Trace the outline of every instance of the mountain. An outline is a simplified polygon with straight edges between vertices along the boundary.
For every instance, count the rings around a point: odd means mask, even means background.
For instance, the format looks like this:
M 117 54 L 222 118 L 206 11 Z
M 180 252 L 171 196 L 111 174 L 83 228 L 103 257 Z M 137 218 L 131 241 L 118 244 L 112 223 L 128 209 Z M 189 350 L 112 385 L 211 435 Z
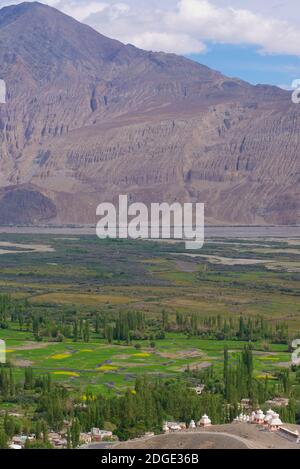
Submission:
M 120 193 L 129 195 L 130 200 L 149 202 L 198 201 L 206 203 L 206 220 L 211 223 L 271 224 L 290 224 L 299 222 L 300 207 L 299 198 L 300 167 L 299 161 L 300 107 L 291 102 L 290 93 L 271 86 L 253 86 L 241 80 L 227 77 L 200 64 L 174 54 L 147 52 L 105 37 L 53 8 L 37 3 L 24 3 L 0 9 L 0 77 L 7 82 L 7 103 L 0 106 L 0 224 L 69 223 L 94 223 L 96 207 L 101 201 L 115 201 Z

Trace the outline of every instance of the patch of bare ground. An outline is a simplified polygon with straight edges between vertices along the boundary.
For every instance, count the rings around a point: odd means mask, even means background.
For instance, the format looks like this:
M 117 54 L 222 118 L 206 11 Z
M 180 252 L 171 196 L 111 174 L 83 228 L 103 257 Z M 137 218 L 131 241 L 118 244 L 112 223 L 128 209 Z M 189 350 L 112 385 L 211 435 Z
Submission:
M 181 350 L 183 351 L 173 352 L 157 352 L 157 354 L 161 357 L 169 359 L 176 359 L 195 358 L 199 358 L 203 356 L 203 354 L 198 350 Z
M 249 265 L 262 264 L 269 265 L 275 262 L 271 260 L 260 259 L 240 258 L 232 258 L 213 255 L 207 255 L 196 253 L 198 254 L 184 253 L 171 253 L 176 256 L 181 255 L 187 256 L 191 258 L 197 258 L 204 259 L 213 264 L 218 264 L 231 266 L 242 265 Z
M 127 360 L 131 358 L 131 355 L 125 354 L 121 354 L 119 355 L 115 355 L 114 358 L 118 360 Z
M 212 364 L 211 362 L 205 361 L 203 362 L 192 363 L 188 364 L 188 366 L 189 370 L 194 371 L 196 371 L 202 369 L 209 368 Z M 184 366 L 180 368 L 181 371 L 185 371 L 187 369 L 187 365 Z
M 260 357 L 277 357 L 278 353 L 277 352 L 265 351 L 253 351 L 253 355 Z M 228 352 L 231 353 L 237 353 L 237 350 L 235 349 L 229 349 Z
M 183 433 L 177 433 L 166 435 L 161 435 L 150 438 L 147 438 L 134 441 L 125 442 L 115 446 L 114 449 L 248 449 L 247 444 L 238 438 L 227 435 L 196 433 L 181 432 Z
M 279 362 L 274 365 L 281 368 L 289 368 L 291 367 L 291 363 L 289 362 Z
M 196 272 L 198 269 L 198 265 L 191 262 L 188 262 L 180 260 L 176 260 L 176 264 L 177 268 L 183 272 L 190 273 Z
M 131 368 L 139 368 L 144 367 L 151 366 L 151 364 L 148 364 L 144 362 L 139 363 L 127 362 L 123 361 L 122 364 L 118 363 L 112 363 L 112 366 L 122 367 L 122 369 Z
M 57 345 L 57 343 L 53 342 L 27 342 L 26 344 L 19 346 L 14 347 L 14 350 L 17 351 L 26 350 L 30 350 L 41 349 L 46 348 L 51 345 Z
M 36 253 L 36 252 L 40 253 L 44 253 L 53 252 L 56 250 L 50 246 L 46 245 L 38 244 L 21 244 L 1 241 L 0 243 L 0 247 L 4 247 L 6 249 L 0 249 L 0 254 L 14 254 L 31 252 Z M 10 248 L 17 248 L 15 249 L 8 249 Z
M 17 367 L 23 367 L 21 368 L 27 367 L 31 367 L 34 363 L 34 362 L 29 360 L 23 359 L 13 359 L 12 362 L 13 365 Z

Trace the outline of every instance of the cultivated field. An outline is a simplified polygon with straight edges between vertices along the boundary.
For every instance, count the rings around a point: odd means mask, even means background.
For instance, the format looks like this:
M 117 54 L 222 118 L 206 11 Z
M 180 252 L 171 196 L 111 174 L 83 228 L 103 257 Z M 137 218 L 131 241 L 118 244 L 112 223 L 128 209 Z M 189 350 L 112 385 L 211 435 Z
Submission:
M 114 315 L 128 311 L 143 311 L 155 328 L 163 310 L 167 311 L 171 319 L 178 313 L 192 313 L 199 316 L 250 317 L 261 315 L 271 324 L 282 322 L 288 324 L 291 336 L 300 333 L 300 239 L 267 238 L 235 239 L 210 239 L 199 253 L 186 252 L 182 243 L 165 243 L 134 241 L 101 241 L 92 236 L 77 236 L 0 234 L 0 293 L 9 293 L 14 299 L 25 299 L 31 311 L 46 315 L 54 320 L 63 317 L 70 319 L 75 312 L 88 318 L 98 312 Z M 16 374 L 22 373 L 22 368 L 31 366 L 40 372 L 50 372 L 54 379 L 68 384 L 78 391 L 88 386 L 96 390 L 118 393 L 132 384 L 138 374 L 173 376 L 187 369 L 203 369 L 213 365 L 217 369 L 222 367 L 224 345 L 228 346 L 232 358 L 244 347 L 244 342 L 236 340 L 206 340 L 175 331 L 167 332 L 163 338 L 156 338 L 151 347 L 150 340 L 133 340 L 128 346 L 123 342 L 108 343 L 92 330 L 88 343 L 65 338 L 63 342 L 55 342 L 50 338 L 37 343 L 30 329 L 16 323 L 12 329 L 0 329 L 0 338 L 6 340 L 8 358 L 15 366 Z M 254 344 L 255 376 L 263 379 L 266 375 L 272 380 L 276 371 L 289 366 L 290 354 L 286 344 L 266 344 L 260 341 Z

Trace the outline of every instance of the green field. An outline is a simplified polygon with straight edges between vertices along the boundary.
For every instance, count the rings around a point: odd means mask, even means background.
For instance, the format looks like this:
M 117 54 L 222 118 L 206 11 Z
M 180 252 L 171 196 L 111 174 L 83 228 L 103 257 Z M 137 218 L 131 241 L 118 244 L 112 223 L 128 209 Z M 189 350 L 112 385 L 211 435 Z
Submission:
M 167 338 L 156 341 L 155 351 L 148 347 L 145 342 L 143 349 L 137 349 L 133 346 L 109 345 L 102 340 L 95 341 L 85 344 L 68 341 L 63 343 L 35 344 L 31 342 L 18 342 L 13 339 L 7 339 L 8 356 L 18 366 L 32 366 L 38 372 L 49 372 L 55 380 L 63 381 L 73 385 L 89 386 L 97 390 L 116 391 L 134 384 L 134 380 L 137 374 L 158 374 L 162 376 L 170 376 L 188 369 L 202 369 L 212 365 L 217 368 L 221 368 L 223 364 L 223 351 L 224 345 L 228 347 L 233 358 L 245 346 L 244 342 L 234 341 L 215 341 L 196 339 L 188 339 L 177 334 L 167 334 Z M 290 354 L 284 345 L 271 345 L 269 352 L 255 351 L 255 370 L 257 376 L 262 377 L 267 375 L 272 378 L 272 372 L 288 364 L 290 360 Z M 255 349 L 262 349 L 261 344 L 256 343 Z M 33 348 L 40 345 L 41 348 Z
M 44 252 L 19 252 L 20 246 L 15 246 L 15 252 L 0 254 L 0 293 L 8 293 L 15 299 L 26 300 L 32 314 L 42 314 L 55 321 L 64 316 L 69 322 L 74 314 L 87 318 L 98 312 L 114 315 L 128 311 L 142 311 L 154 329 L 160 320 L 162 308 L 168 312 L 171 322 L 177 313 L 194 314 L 200 317 L 220 315 L 224 318 L 244 316 L 246 318 L 261 315 L 272 325 L 281 322 L 288 324 L 291 337 L 300 336 L 300 241 L 279 240 L 209 240 L 196 258 L 193 252 L 185 251 L 183 244 L 130 241 L 101 241 L 92 236 L 78 236 L 70 237 L 42 235 L 1 235 L 0 242 L 49 246 L 51 250 Z M 24 367 L 32 366 L 39 373 L 49 372 L 54 379 L 81 390 L 87 386 L 107 392 L 119 392 L 132 385 L 137 374 L 173 376 L 187 369 L 202 369 L 212 365 L 217 369 L 222 367 L 224 345 L 228 346 L 233 360 L 236 353 L 244 348 L 245 342 L 234 340 L 205 340 L 175 331 L 167 332 L 164 338 L 156 339 L 154 346 L 150 346 L 151 339 L 133 340 L 130 344 L 114 341 L 111 345 L 92 330 L 89 343 L 66 338 L 61 342 L 56 342 L 50 337 L 36 343 L 32 331 L 25 325 L 22 331 L 16 322 L 10 329 L 0 329 L 0 338 L 6 340 L 8 356 L 18 375 Z M 254 344 L 255 356 L 255 376 L 262 378 L 288 366 L 290 355 L 287 345 L 257 342 Z

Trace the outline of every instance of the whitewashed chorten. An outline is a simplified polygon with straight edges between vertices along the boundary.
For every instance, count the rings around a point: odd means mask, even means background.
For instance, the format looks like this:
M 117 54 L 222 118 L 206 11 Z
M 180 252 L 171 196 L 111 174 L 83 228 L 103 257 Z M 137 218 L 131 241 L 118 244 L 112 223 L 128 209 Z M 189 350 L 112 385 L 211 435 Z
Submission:
M 202 427 L 207 427 L 212 425 L 210 418 L 205 414 L 204 414 L 200 420 L 199 422 L 199 426 Z

